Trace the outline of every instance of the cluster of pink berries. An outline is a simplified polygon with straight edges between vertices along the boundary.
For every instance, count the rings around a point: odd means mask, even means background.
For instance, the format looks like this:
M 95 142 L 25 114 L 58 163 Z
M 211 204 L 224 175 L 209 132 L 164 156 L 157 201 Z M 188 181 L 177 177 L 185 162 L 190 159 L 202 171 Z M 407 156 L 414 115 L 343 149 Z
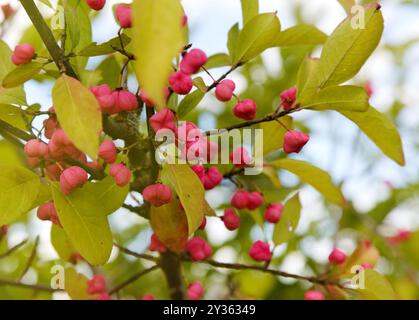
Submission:
M 87 281 L 87 293 L 91 295 L 95 295 L 96 296 L 96 300 L 111 300 L 111 298 L 106 292 L 106 283 L 105 278 L 101 275 L 94 275 L 91 279 Z
M 234 208 L 239 209 L 243 209 L 254 210 L 261 206 L 263 203 L 264 199 L 262 195 L 258 192 L 250 192 L 243 190 L 237 190 L 233 195 L 232 199 L 231 200 L 231 204 Z
M 113 90 L 106 84 L 96 86 L 92 86 L 90 89 L 95 96 L 100 106 L 102 111 L 111 114 L 115 114 L 121 112 L 127 112 L 136 110 L 138 105 L 136 96 L 127 90 L 119 89 Z
M 191 167 L 193 168 L 192 169 L 197 175 L 201 181 L 205 189 L 206 190 L 210 190 L 214 188 L 219 185 L 222 181 L 224 177 L 223 176 L 220 172 L 217 167 L 211 167 L 206 169 L 204 166 L 200 165 L 195 165 Z

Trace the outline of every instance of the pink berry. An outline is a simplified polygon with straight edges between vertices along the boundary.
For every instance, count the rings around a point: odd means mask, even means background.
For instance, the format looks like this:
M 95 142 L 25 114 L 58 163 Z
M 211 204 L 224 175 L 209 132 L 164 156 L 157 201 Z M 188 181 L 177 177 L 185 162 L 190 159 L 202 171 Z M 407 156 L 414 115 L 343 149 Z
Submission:
M 206 172 L 206 174 L 202 181 L 203 181 L 204 188 L 207 190 L 210 190 L 214 188 L 219 185 L 222 181 L 224 177 L 223 176 L 220 172 L 217 167 L 210 167 Z
M 362 262 L 361 266 L 364 270 L 367 269 L 372 269 L 373 267 L 373 265 L 367 262 L 363 263 Z
M 88 289 L 87 290 L 88 294 L 100 294 L 105 293 L 106 287 L 106 283 L 105 278 L 101 275 L 94 275 L 91 279 L 87 281 L 87 285 Z
M 131 28 L 132 24 L 132 14 L 131 7 L 127 5 L 123 4 L 119 4 L 116 8 L 116 17 L 122 29 L 123 28 Z
M 370 97 L 373 95 L 374 91 L 372 86 L 369 82 L 365 84 L 364 88 L 369 98 Z
M 256 116 L 256 111 L 257 107 L 255 102 L 254 101 L 249 99 L 245 99 L 237 104 L 234 108 L 233 111 L 234 115 L 239 118 L 245 120 L 253 120 Z
M 56 210 L 53 202 L 52 201 L 43 204 L 38 207 L 37 212 L 37 217 L 41 220 L 45 221 L 50 220 L 52 216 L 57 216 Z
M 190 300 L 199 300 L 201 299 L 203 295 L 205 290 L 201 283 L 197 281 L 189 285 L 188 289 L 187 290 L 187 298 Z
M 282 213 L 284 205 L 280 203 L 274 203 L 270 205 L 269 205 L 266 210 L 265 213 L 265 220 L 271 223 L 276 223 L 280 220 Z
M 106 140 L 100 145 L 99 150 L 99 157 L 103 159 L 109 164 L 111 164 L 115 162 L 117 157 L 117 149 L 113 141 L 109 140 Z
M 194 49 L 190 51 L 182 58 L 182 60 L 180 64 L 180 69 L 183 73 L 188 74 L 193 74 L 199 71 L 202 66 L 204 66 L 208 59 L 206 55 L 202 50 L 198 49 Z
M 200 178 L 204 176 L 205 176 L 205 167 L 202 165 L 193 165 L 191 168 L 198 176 Z
M 132 111 L 136 109 L 137 109 L 137 99 L 135 95 L 130 92 L 126 90 L 117 90 L 112 93 L 113 98 L 114 96 L 115 106 L 115 111 L 121 112 L 122 111 Z
M 253 162 L 252 158 L 247 149 L 243 147 L 237 147 L 230 155 L 230 161 L 237 167 L 245 167 L 249 165 Z
M 187 241 L 185 248 L 186 250 L 190 255 L 193 261 L 201 261 L 205 260 L 212 255 L 212 249 L 208 243 L 202 238 L 198 236 L 191 238 L 188 242 Z
M 320 291 L 313 290 L 309 290 L 304 293 L 304 300 L 325 300 L 325 298 L 324 294 Z
M 249 256 L 256 261 L 264 261 L 266 262 L 271 260 L 272 258 L 272 253 L 271 253 L 269 244 L 259 240 L 252 245 L 249 251 Z
M 334 264 L 339 265 L 344 263 L 346 259 L 346 255 L 344 252 L 337 248 L 336 248 L 334 249 L 333 249 L 328 258 L 330 263 Z
M 116 184 L 121 187 L 125 186 L 130 182 L 131 178 L 131 171 L 123 164 L 115 164 L 115 163 L 111 165 L 109 173 L 114 179 Z
M 306 145 L 310 138 L 309 135 L 302 132 L 297 131 L 293 130 L 288 130 L 290 131 L 287 131 L 284 137 L 283 150 L 287 153 L 299 153 L 305 145 Z
M 101 10 L 104 6 L 106 2 L 106 0 L 85 0 L 88 6 L 92 9 L 97 11 Z
M 154 296 L 149 294 L 150 295 L 144 295 L 142 299 L 143 300 L 155 300 L 155 297 Z
M 106 293 L 102 293 L 94 300 L 111 300 L 111 297 Z
M 158 239 L 157 235 L 153 233 L 151 237 L 150 248 L 149 246 L 150 251 L 156 251 L 160 253 L 163 253 L 167 251 L 167 250 L 163 243 Z
M 175 118 L 174 114 L 171 109 L 167 108 L 164 109 L 154 114 L 149 120 L 149 122 L 151 126 L 156 133 L 160 130 L 164 129 L 168 129 L 174 131 L 176 130 L 175 122 Z
M 248 194 L 247 192 L 242 190 L 239 190 L 235 192 L 231 200 L 231 204 L 234 208 L 239 209 L 244 209 L 248 207 Z
M 143 196 L 144 200 L 150 203 L 154 206 L 157 207 L 167 204 L 172 200 L 173 195 L 171 190 L 170 187 L 164 184 L 158 183 L 159 184 L 150 185 L 146 187 L 143 191 Z
M 412 234 L 410 231 L 406 230 L 399 230 L 397 234 L 393 236 L 388 238 L 389 244 L 393 246 L 396 245 L 397 245 L 406 241 L 410 238 Z
M 87 172 L 83 169 L 79 167 L 75 166 L 66 169 L 61 173 L 60 177 L 60 181 L 61 191 L 65 194 L 67 195 L 71 193 L 73 189 L 83 186 L 87 181 L 88 180 L 88 176 Z
M 20 65 L 28 63 L 32 60 L 35 54 L 35 48 L 30 44 L 24 43 L 26 44 L 17 45 L 14 50 L 11 57 L 12 61 L 15 65 Z
M 180 71 L 173 73 L 169 78 L 169 82 L 171 87 L 175 93 L 182 95 L 186 95 L 187 94 L 192 90 L 193 84 L 191 76 Z
M 3 11 L 4 20 L 8 20 L 10 18 L 14 15 L 15 15 L 16 11 L 10 4 L 7 3 L 0 6 L 2 13 Z
M 198 229 L 200 230 L 204 230 L 206 226 L 207 220 L 205 216 L 204 216 L 202 221 L 201 224 Z
M 116 97 L 113 93 L 112 89 L 106 84 L 101 84 L 103 85 L 95 86 L 91 86 L 90 89 L 97 99 L 102 111 L 102 112 L 106 112 L 111 114 L 119 112 L 117 111 L 115 107 L 115 101 Z
M 247 192 L 248 202 L 247 209 L 251 210 L 255 210 L 256 209 L 262 205 L 264 200 L 263 196 L 258 192 L 249 192 L 248 194 Z
M 188 22 L 188 18 L 186 14 L 183 14 L 181 21 L 181 25 L 184 27 L 186 26 Z
M 51 139 L 52 136 L 54 132 L 58 126 L 58 122 L 56 118 L 50 116 L 49 118 L 44 120 L 43 122 L 44 130 L 44 134 L 47 139 Z
M 297 89 L 295 86 L 284 91 L 280 94 L 281 102 L 283 109 L 286 111 L 290 110 L 290 109 L 295 107 L 296 96 L 297 94 Z
M 240 219 L 238 215 L 236 214 L 235 210 L 231 208 L 227 208 L 226 210 L 225 208 L 223 219 L 224 224 L 228 230 L 233 231 L 239 228 L 240 224 Z
M 228 101 L 232 98 L 235 88 L 235 84 L 232 80 L 226 79 L 222 81 L 216 86 L 215 92 L 216 98 L 220 101 L 224 102 Z
M 48 145 L 41 141 L 36 139 L 33 139 L 28 141 L 25 145 L 24 150 L 25 154 L 29 157 L 39 157 L 37 158 L 46 157 L 48 154 Z

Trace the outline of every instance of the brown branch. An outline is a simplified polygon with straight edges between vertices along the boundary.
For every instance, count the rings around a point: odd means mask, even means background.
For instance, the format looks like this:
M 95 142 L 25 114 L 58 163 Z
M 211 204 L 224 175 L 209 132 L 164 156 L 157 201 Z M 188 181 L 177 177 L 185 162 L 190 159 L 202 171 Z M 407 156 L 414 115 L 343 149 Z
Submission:
M 185 286 L 182 274 L 182 269 L 181 260 L 179 256 L 172 252 L 168 251 L 161 254 L 161 258 L 160 265 L 165 275 L 168 286 L 170 297 L 174 300 L 183 300 L 185 297 Z
M 204 132 L 204 134 L 208 136 L 214 134 L 219 134 L 219 131 L 230 131 L 234 129 L 238 129 L 248 127 L 265 122 L 275 121 L 280 118 L 292 113 L 302 110 L 302 108 L 296 108 L 285 111 L 286 110 L 283 111 L 271 114 L 259 119 L 252 120 L 243 122 L 230 126 L 221 129 L 211 130 Z
M 125 287 L 131 284 L 137 280 L 141 277 L 155 270 L 160 266 L 156 265 L 152 267 L 141 271 L 133 275 L 125 281 L 115 287 L 109 291 L 109 294 L 113 294 L 118 292 Z
M 0 279 L 0 286 L 12 286 L 24 288 L 31 289 L 35 291 L 43 291 L 52 293 L 55 292 L 60 291 L 64 291 L 61 289 L 54 289 L 45 285 L 38 284 L 34 285 L 26 284 L 19 282 L 11 280 L 4 279 Z
M 256 266 L 240 264 L 236 263 L 236 264 L 225 263 L 219 262 L 212 260 L 207 260 L 201 261 L 199 263 L 211 265 L 211 266 L 221 268 L 236 270 L 251 270 L 258 271 L 275 275 L 287 278 L 291 278 L 299 280 L 309 281 L 309 282 L 318 284 L 323 285 L 334 285 L 340 287 L 342 286 L 337 281 L 315 277 L 298 275 L 264 267 L 265 266 Z M 183 259 L 187 261 L 190 261 L 190 259 Z
M 216 80 L 209 86 L 207 88 L 207 92 L 211 91 L 213 89 L 223 80 L 231 73 L 238 68 L 242 64 L 238 64 L 236 65 L 231 67 L 226 73 L 221 76 Z M 203 70 L 207 72 L 205 68 Z
M 157 262 L 159 259 L 151 255 L 139 253 L 135 252 L 116 243 L 113 244 L 124 253 L 138 258 L 155 262 Z

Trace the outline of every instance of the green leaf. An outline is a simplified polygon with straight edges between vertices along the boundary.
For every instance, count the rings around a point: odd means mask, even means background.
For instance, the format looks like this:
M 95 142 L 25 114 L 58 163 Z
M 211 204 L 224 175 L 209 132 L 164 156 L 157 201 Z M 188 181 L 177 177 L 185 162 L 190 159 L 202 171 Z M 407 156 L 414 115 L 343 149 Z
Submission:
M 299 198 L 299 194 L 297 193 L 285 203 L 280 220 L 276 223 L 273 234 L 273 241 L 275 245 L 279 245 L 286 242 L 290 240 L 294 234 L 296 228 L 297 228 L 300 217 L 301 205 Z
M 109 176 L 104 179 L 98 182 L 94 183 L 90 183 L 85 186 L 85 192 L 90 193 L 95 196 L 97 203 L 106 214 L 110 214 L 114 212 L 121 207 L 125 200 L 128 194 L 129 190 L 129 185 L 123 186 L 125 187 L 120 187 L 117 185 L 112 177 Z
M 108 84 L 111 88 L 115 88 L 119 87 L 120 83 L 119 82 L 119 78 L 114 75 L 119 73 L 121 69 L 121 66 L 114 54 L 104 60 L 100 63 L 96 70 L 100 71 L 102 79 L 100 83 L 98 84 Z
M 259 124 L 259 128 L 263 130 L 263 136 L 268 138 L 264 139 L 263 147 L 263 154 L 269 154 L 269 153 L 280 149 L 283 145 L 283 139 L 286 132 L 285 128 L 275 121 L 268 122 L 263 122 Z M 292 128 L 292 122 L 293 124 L 292 117 L 286 116 L 281 118 L 281 122 L 288 128 Z
M 178 114 L 179 118 L 183 118 L 184 117 L 190 112 L 197 107 L 200 102 L 203 98 L 205 94 L 200 90 L 195 90 L 195 91 L 184 97 L 182 101 L 180 103 L 178 109 Z
M 355 0 L 338 0 L 338 1 L 344 9 L 348 15 L 351 13 L 351 8 L 356 5 L 356 4 Z
M 11 88 L 19 86 L 31 79 L 38 74 L 43 69 L 44 63 L 33 61 L 26 64 L 17 67 L 6 75 L 3 79 L 2 86 L 5 88 Z
M 240 33 L 239 25 L 240 24 L 236 23 L 231 28 L 228 33 L 228 40 L 227 45 L 229 53 L 229 56 L 230 60 L 234 57 L 236 49 L 237 49 L 238 40 Z
M 243 19 L 243 25 L 244 25 L 250 20 L 256 16 L 259 12 L 259 0 L 241 0 L 242 13 Z
M 161 174 L 166 176 L 175 190 L 185 211 L 188 223 L 188 228 L 189 234 L 191 234 L 198 229 L 201 224 L 206 206 L 205 195 L 205 191 L 201 182 L 196 174 L 192 170 L 189 165 L 181 164 L 167 164 L 162 167 L 164 172 Z
M 401 138 L 396 126 L 393 123 L 386 115 L 378 111 L 375 108 L 371 107 L 365 112 L 358 112 L 340 111 L 341 114 L 355 123 L 377 146 L 382 152 L 397 163 L 402 166 L 405 164 L 405 160 Z
M 61 223 L 64 230 L 77 251 L 92 265 L 101 265 L 107 262 L 112 249 L 112 235 L 106 215 L 97 199 L 96 195 L 88 192 L 83 188 L 75 190 L 68 196 L 62 194 L 58 184 L 52 184 L 52 191 L 54 203 Z
M 173 200 L 168 204 L 158 207 L 151 206 L 151 215 L 150 222 L 154 232 L 163 244 L 172 251 L 180 254 L 184 249 L 189 236 L 188 227 L 188 222 L 185 213 L 182 209 L 178 201 Z
M 51 188 L 49 184 L 42 180 L 41 181 L 41 182 L 38 189 L 39 189 L 38 195 L 32 204 L 30 209 L 32 209 L 36 208 L 42 204 L 43 204 L 51 200 L 52 200 Z
M 245 25 L 238 38 L 237 42 L 237 46 L 232 59 L 234 64 L 245 63 L 258 55 L 268 48 L 274 46 L 275 42 L 281 30 L 281 26 L 278 18 L 275 13 L 264 13 L 253 18 Z
M 0 165 L 0 225 L 3 225 L 11 223 L 15 221 L 23 214 L 29 211 L 39 192 L 40 182 L 40 178 L 33 172 L 23 167 L 11 165 Z
M 110 40 L 106 42 L 99 44 L 96 43 L 98 42 L 94 42 L 85 47 L 79 51 L 78 55 L 83 56 L 98 56 L 110 54 L 116 52 L 115 48 L 120 50 L 121 48 L 122 50 L 121 41 L 124 47 L 129 44 L 131 40 L 127 35 L 123 34 L 121 34 L 121 39 L 118 37 L 113 38 Z
M 345 206 L 346 202 L 342 193 L 340 189 L 333 184 L 330 175 L 325 171 L 306 162 L 300 160 L 288 159 L 282 159 L 280 160 L 276 160 L 270 164 L 274 166 L 288 171 L 296 175 L 303 181 L 309 184 L 322 194 L 327 200 L 340 206 Z
M 155 101 L 159 111 L 166 106 L 164 92 L 164 88 L 167 84 L 167 80 L 172 70 L 172 61 L 180 52 L 185 42 L 184 38 L 185 34 L 181 22 L 183 14 L 183 9 L 179 0 L 141 0 L 133 2 L 133 17 L 134 21 L 133 32 L 136 35 L 133 40 L 134 53 L 137 59 L 135 66 L 137 77 L 142 87 L 151 100 Z
M 381 274 L 371 269 L 364 270 L 365 284 L 365 289 L 357 289 L 357 291 L 364 299 L 371 300 L 393 300 L 397 299 L 396 292 L 395 294 L 394 290 L 391 285 L 386 278 Z
M 91 10 L 87 5 L 85 1 L 75 0 L 65 0 L 65 6 L 66 30 L 67 34 L 66 43 L 66 52 L 78 52 L 80 49 L 85 47 L 92 42 L 92 29 L 89 17 L 89 14 Z M 77 56 L 71 60 L 72 64 L 79 73 L 84 70 L 88 60 L 86 57 Z
M 0 104 L 0 119 L 10 124 L 15 127 L 26 131 L 27 129 L 27 123 L 31 122 L 31 117 L 27 116 L 27 121 L 25 121 L 25 115 L 23 111 L 18 107 L 6 104 Z
M 285 46 L 306 45 L 319 45 L 324 43 L 327 39 L 327 35 L 312 25 L 306 24 L 300 24 L 281 31 L 276 40 L 276 46 L 285 47 Z
M 318 72 L 317 72 L 319 64 L 319 59 L 307 57 L 300 66 L 297 77 L 297 101 L 301 104 L 306 104 L 310 103 L 311 99 L 315 95 L 317 90 L 318 76 Z
M 343 86 L 329 87 L 322 90 L 315 96 L 313 98 L 308 105 L 304 106 L 310 109 L 317 110 L 335 110 L 339 111 L 341 110 L 357 112 L 364 112 L 368 110 L 369 106 L 369 98 L 364 88 L 350 85 Z
M 193 85 L 202 92 L 205 93 L 209 90 L 208 89 L 202 77 L 197 77 L 193 79 Z
M 52 92 L 53 102 L 56 114 L 62 128 L 76 147 L 94 159 L 96 160 L 99 146 L 99 136 L 102 130 L 102 115 L 97 101 L 94 95 L 79 81 L 66 75 L 62 75 L 56 82 Z
M 354 77 L 377 46 L 381 38 L 383 30 L 383 18 L 381 12 L 373 6 L 365 8 L 365 28 L 354 28 L 352 25 L 352 17 L 348 17 L 338 26 L 325 43 L 321 56 L 319 66 L 319 82 L 318 87 L 321 88 L 340 84 Z
M 65 271 L 65 289 L 68 295 L 74 300 L 91 300 L 95 299 L 97 295 L 89 295 L 87 290 L 88 286 L 87 282 L 88 280 L 85 276 L 81 274 L 76 272 L 73 268 L 66 268 Z
M 59 257 L 65 261 L 69 261 L 71 257 L 76 251 L 65 232 L 62 228 L 54 224 L 52 224 L 51 229 L 51 243 L 59 256 Z
M 205 67 L 207 70 L 209 69 L 221 67 L 228 66 L 231 64 L 230 56 L 224 53 L 218 53 L 220 54 L 216 54 L 209 57 L 207 63 L 206 62 Z

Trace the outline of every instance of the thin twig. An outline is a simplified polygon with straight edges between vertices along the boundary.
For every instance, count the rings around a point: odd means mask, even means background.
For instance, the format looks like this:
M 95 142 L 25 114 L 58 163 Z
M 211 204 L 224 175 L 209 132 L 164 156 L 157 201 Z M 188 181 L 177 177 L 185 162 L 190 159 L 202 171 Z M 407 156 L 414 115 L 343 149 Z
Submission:
M 38 235 L 35 240 L 33 248 L 25 267 L 20 276 L 18 280 L 19 282 L 27 272 L 31 266 L 36 256 L 37 250 L 39 243 L 39 235 Z
M 5 252 L 1 254 L 0 255 L 0 259 L 8 256 L 21 247 L 29 240 L 27 239 L 26 239 L 22 241 L 16 245 L 12 247 Z
M 133 275 L 125 281 L 118 285 L 114 288 L 109 291 L 109 294 L 113 294 L 118 292 L 125 287 L 131 284 L 137 280 L 141 277 L 155 270 L 159 267 L 158 265 L 154 265 L 153 267 L 143 270 Z
M 135 252 L 116 243 L 113 244 L 124 253 L 138 258 L 155 262 L 159 261 L 157 260 L 159 259 L 151 255 L 139 253 Z
M 55 292 L 60 291 L 64 291 L 61 289 L 54 289 L 48 286 L 39 284 L 34 285 L 26 284 L 19 282 L 11 280 L 4 279 L 0 279 L 0 286 L 13 286 L 18 287 L 31 289 L 36 291 Z
M 240 264 L 236 264 L 224 263 L 212 260 L 207 260 L 201 261 L 199 263 L 211 265 L 211 266 L 221 268 L 236 270 L 251 270 L 258 271 L 275 275 L 287 278 L 291 278 L 299 280 L 303 280 L 322 285 L 334 285 L 340 287 L 342 286 L 339 283 L 333 280 L 326 279 L 308 276 L 304 276 L 285 272 L 273 269 L 267 268 L 264 266 L 256 266 Z M 183 260 L 190 261 L 189 259 L 185 259 Z

